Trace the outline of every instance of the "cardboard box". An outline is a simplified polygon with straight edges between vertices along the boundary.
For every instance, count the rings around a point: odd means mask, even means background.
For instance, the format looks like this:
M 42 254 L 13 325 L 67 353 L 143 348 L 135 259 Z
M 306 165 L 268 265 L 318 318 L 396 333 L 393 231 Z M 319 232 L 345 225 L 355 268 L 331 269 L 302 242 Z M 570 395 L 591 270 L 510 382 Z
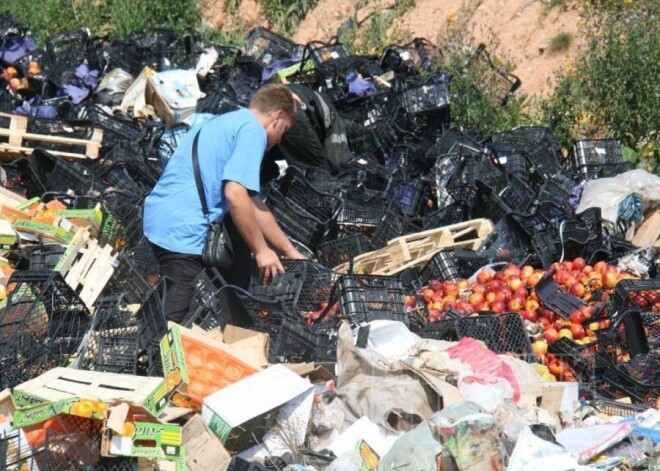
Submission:
M 88 418 L 101 419 L 107 418 L 108 407 L 112 404 L 124 402 L 141 406 L 156 417 L 167 405 L 167 392 L 164 380 L 160 378 L 139 377 L 132 375 L 86 371 L 58 367 L 50 370 L 36 378 L 16 386 L 12 392 L 12 398 L 17 409 L 14 415 L 14 426 L 21 427 L 42 422 L 53 416 L 64 413 Z
M 209 428 L 199 414 L 195 414 L 183 427 L 183 445 L 186 451 L 187 468 L 191 471 L 205 471 L 209 470 L 224 471 L 229 467 L 231 460 L 231 456 L 225 449 L 220 441 Z
M 203 402 L 202 417 L 229 451 L 243 449 L 259 440 L 275 423 L 278 410 L 286 404 L 309 392 L 313 388 L 310 383 L 282 365 L 276 365 L 254 374 L 235 383 L 205 398 Z
M 102 223 L 103 215 L 99 205 L 95 209 L 73 209 L 61 210 L 56 212 L 57 216 L 63 218 L 79 227 L 89 227 L 93 235 L 97 235 Z
M 199 87 L 195 70 L 170 70 L 162 72 L 153 73 L 148 77 L 145 90 L 145 100 L 147 105 L 152 105 L 159 117 L 165 121 L 168 126 L 184 121 L 188 117 L 195 113 L 197 101 L 203 94 Z
M 73 238 L 74 234 L 67 229 L 58 225 L 57 226 L 21 218 L 16 218 L 13 223 L 14 228 L 19 231 L 34 234 L 40 236 L 47 237 L 66 244 L 70 243 Z
M 163 424 L 155 422 L 143 422 L 130 420 L 124 423 L 124 431 L 120 434 L 109 428 L 105 428 L 101 445 L 101 455 L 112 457 L 138 457 L 176 461 L 185 456 L 182 435 L 182 427 L 174 424 Z
M 660 247 L 660 210 L 656 210 L 651 215 L 647 217 L 637 230 L 632 240 L 633 244 L 638 247 L 643 247 L 651 245 L 657 248 Z
M 182 327 L 174 323 L 169 323 L 169 330 L 167 334 L 161 341 L 161 357 L 168 392 L 172 392 L 170 400 L 178 405 L 199 410 L 204 397 L 257 372 L 260 368 L 245 361 L 240 356 L 240 350 L 213 339 L 193 330 Z

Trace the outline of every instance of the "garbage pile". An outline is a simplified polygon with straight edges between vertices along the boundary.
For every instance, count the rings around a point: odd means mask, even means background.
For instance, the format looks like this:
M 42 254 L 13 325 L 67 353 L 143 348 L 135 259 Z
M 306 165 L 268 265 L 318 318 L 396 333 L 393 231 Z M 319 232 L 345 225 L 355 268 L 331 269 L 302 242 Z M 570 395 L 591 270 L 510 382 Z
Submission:
M 340 42 L 296 44 L 262 27 L 248 33 L 243 50 L 161 30 L 135 34 L 121 41 L 94 37 L 85 29 L 50 37 L 41 48 L 15 20 L 0 16 L 0 244 L 0 390 L 0 468 L 11 470 L 131 470 L 136 469 L 265 470 L 578 469 L 657 466 L 660 419 L 658 408 L 660 344 L 660 178 L 628 167 L 617 140 L 581 140 L 564 150 L 548 127 L 524 126 L 482 137 L 451 126 L 451 77 L 442 71 L 441 52 L 425 39 L 386 48 L 379 57 L 350 55 Z M 183 135 L 202 113 L 224 113 L 247 105 L 252 94 L 265 82 L 303 83 L 330 96 L 345 124 L 353 159 L 336 175 L 314 168 L 289 167 L 265 189 L 265 201 L 285 232 L 309 255 L 309 260 L 283 262 L 288 270 L 266 286 L 255 275 L 248 290 L 228 285 L 214 269 L 196 279 L 194 300 L 185 323 L 167 323 L 162 309 L 170 280 L 162 276 L 141 229 L 141 205 Z M 515 76 L 499 73 L 481 45 L 468 65 L 490 74 L 474 93 L 489 91 L 495 105 L 505 103 L 521 84 Z

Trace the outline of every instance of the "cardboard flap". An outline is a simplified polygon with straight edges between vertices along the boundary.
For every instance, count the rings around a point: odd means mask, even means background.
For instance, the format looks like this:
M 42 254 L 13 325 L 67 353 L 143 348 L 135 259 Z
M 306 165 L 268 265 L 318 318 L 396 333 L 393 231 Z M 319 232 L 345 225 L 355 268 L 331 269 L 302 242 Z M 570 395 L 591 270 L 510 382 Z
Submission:
M 183 426 L 183 445 L 186 450 L 186 458 L 189 471 L 203 471 L 210 470 L 225 471 L 230 465 L 231 457 L 219 440 L 208 427 L 200 415 L 196 415 Z
M 77 397 L 108 403 L 117 402 L 130 402 L 139 404 L 144 402 L 158 389 L 165 384 L 162 378 L 153 378 L 122 374 L 79 370 L 68 368 L 56 367 L 33 379 L 14 387 L 13 396 L 16 404 L 20 406 L 25 401 L 34 404 L 57 401 Z

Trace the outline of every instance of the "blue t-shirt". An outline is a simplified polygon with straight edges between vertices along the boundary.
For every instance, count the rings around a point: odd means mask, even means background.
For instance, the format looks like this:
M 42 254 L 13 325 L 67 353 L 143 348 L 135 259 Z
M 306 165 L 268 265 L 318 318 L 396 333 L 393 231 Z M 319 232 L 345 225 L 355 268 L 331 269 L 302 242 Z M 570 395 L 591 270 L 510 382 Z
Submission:
M 266 130 L 253 113 L 247 109 L 241 109 L 234 112 L 223 114 L 191 129 L 174 152 L 158 182 L 145 200 L 143 228 L 145 236 L 153 243 L 172 252 L 201 255 L 209 225 L 203 214 L 192 167 L 192 145 L 197 131 L 201 128 L 198 144 L 198 158 L 211 222 L 223 218 L 228 209 L 224 196 L 224 181 L 233 181 L 245 187 L 251 195 L 258 194 L 260 185 L 259 176 L 261 161 L 267 146 Z

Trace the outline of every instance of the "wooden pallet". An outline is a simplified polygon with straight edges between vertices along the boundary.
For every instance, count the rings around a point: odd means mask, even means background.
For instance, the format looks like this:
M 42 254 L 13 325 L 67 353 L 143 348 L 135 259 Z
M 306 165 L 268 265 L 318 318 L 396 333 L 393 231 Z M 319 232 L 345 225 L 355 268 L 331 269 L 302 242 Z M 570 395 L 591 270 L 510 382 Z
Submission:
M 99 246 L 98 241 L 94 239 L 89 239 L 86 247 L 80 249 L 80 258 L 72 263 L 65 276 L 65 280 L 70 287 L 79 293 L 80 298 L 90 310 L 94 303 L 101 293 L 110 279 L 114 272 L 114 265 L 117 255 L 112 254 L 113 248 L 109 245 Z
M 90 139 L 82 139 L 30 133 L 27 132 L 28 118 L 23 116 L 0 113 L 0 118 L 8 118 L 10 123 L 8 128 L 0 127 L 0 156 L 15 157 L 31 155 L 35 148 L 45 144 L 59 144 L 69 147 L 79 148 L 81 152 L 47 150 L 51 154 L 60 157 L 83 159 L 98 159 L 103 137 L 103 130 L 95 128 Z
M 477 219 L 452 225 L 398 237 L 389 241 L 387 245 L 381 249 L 356 256 L 353 261 L 354 267 L 360 273 L 391 276 L 413 266 L 425 264 L 437 252 L 444 249 L 461 248 L 474 250 L 478 248 L 493 229 L 493 223 L 487 219 Z M 347 273 L 350 268 L 350 263 L 345 263 L 335 268 L 338 273 Z

